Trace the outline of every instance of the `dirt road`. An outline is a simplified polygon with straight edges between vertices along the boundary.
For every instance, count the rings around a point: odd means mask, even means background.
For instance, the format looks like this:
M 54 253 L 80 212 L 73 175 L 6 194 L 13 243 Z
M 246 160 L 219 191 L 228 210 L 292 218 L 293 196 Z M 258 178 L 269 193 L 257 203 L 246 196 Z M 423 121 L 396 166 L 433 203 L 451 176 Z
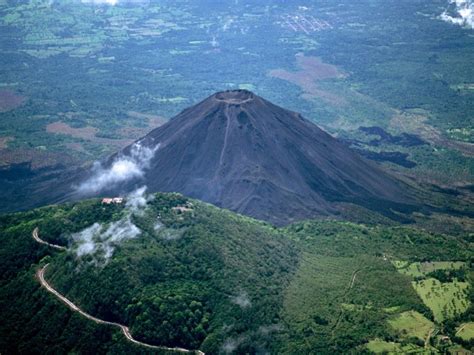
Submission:
M 204 352 L 197 350 L 192 350 L 176 347 L 172 348 L 163 346 L 157 346 L 145 343 L 137 340 L 132 336 L 128 327 L 118 323 L 106 321 L 95 317 L 82 310 L 71 301 L 54 289 L 45 279 L 45 272 L 50 264 L 46 264 L 45 266 L 37 271 L 36 275 L 40 283 L 45 289 L 56 297 L 65 304 L 72 310 L 82 315 L 82 316 L 99 324 L 111 325 L 120 328 L 124 335 L 129 341 L 141 346 L 153 349 L 162 350 L 173 352 L 194 354 L 201 355 L 205 355 Z M 32 234 L 33 238 L 39 243 L 44 244 L 59 250 L 66 250 L 66 248 L 61 246 L 49 243 L 40 239 L 38 235 L 38 228 L 35 228 Z
M 49 264 L 46 264 L 45 266 L 37 271 L 37 277 L 41 284 L 44 288 L 55 296 L 61 301 L 67 305 L 70 309 L 95 322 L 99 324 L 103 324 L 115 326 L 120 328 L 127 339 L 132 342 L 139 345 L 149 348 L 160 350 L 172 351 L 182 353 L 188 353 L 192 354 L 205 355 L 204 353 L 198 350 L 195 351 L 177 347 L 173 348 L 161 346 L 157 346 L 141 342 L 133 338 L 128 327 L 124 325 L 118 323 L 106 321 L 95 317 L 89 314 L 82 310 L 72 302 L 53 288 L 45 279 L 45 272 Z
M 32 234 L 33 239 L 39 243 L 43 244 L 56 249 L 64 251 L 68 249 L 65 247 L 50 243 L 47 242 L 43 240 L 39 237 L 39 230 L 37 226 L 33 231 Z

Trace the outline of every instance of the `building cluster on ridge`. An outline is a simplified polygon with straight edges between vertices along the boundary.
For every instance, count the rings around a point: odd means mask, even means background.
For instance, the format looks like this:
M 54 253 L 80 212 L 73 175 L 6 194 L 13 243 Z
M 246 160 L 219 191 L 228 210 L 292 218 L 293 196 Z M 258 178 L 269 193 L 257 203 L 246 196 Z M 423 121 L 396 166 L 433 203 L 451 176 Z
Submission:
M 112 198 L 103 198 L 101 202 L 103 204 L 109 205 L 112 204 L 122 204 L 124 202 L 124 198 L 122 197 L 116 197 Z

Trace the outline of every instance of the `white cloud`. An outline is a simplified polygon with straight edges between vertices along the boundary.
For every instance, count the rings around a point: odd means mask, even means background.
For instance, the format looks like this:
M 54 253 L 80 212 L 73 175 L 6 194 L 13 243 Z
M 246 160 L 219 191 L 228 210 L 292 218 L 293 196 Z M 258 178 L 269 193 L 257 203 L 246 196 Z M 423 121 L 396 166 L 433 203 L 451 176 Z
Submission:
M 231 298 L 232 303 L 233 303 L 241 307 L 242 308 L 246 308 L 251 306 L 251 302 L 248 295 L 244 290 L 237 295 Z
M 159 144 L 152 149 L 148 147 L 142 146 L 140 142 L 134 143 L 130 151 L 130 155 L 120 155 L 114 160 L 109 168 L 105 168 L 98 162 L 95 163 L 92 170 L 92 176 L 80 185 L 77 189 L 80 194 L 91 194 L 100 192 L 106 188 L 110 188 L 119 183 L 142 177 L 146 169 L 148 169 L 151 161 L 155 153 L 159 148 Z
M 132 223 L 130 214 L 124 218 L 118 221 L 112 223 L 107 227 L 100 224 L 96 223 L 80 232 L 72 235 L 73 244 L 73 249 L 78 257 L 81 257 L 87 255 L 92 255 L 107 260 L 112 256 L 116 246 L 120 244 L 123 240 L 132 239 L 138 236 L 141 232 L 139 228 Z
M 474 0 L 449 0 L 449 4 L 448 8 L 440 16 L 442 20 L 455 24 L 468 27 L 474 30 Z
M 123 240 L 132 239 L 138 236 L 141 232 L 141 230 L 131 222 L 131 218 L 130 215 L 125 218 L 116 222 L 112 223 L 103 234 L 101 234 L 100 238 L 105 260 L 109 259 L 113 254 L 116 245 L 120 244 Z
M 135 238 L 140 235 L 141 231 L 132 221 L 132 215 L 143 215 L 148 202 L 152 200 L 153 196 L 146 196 L 146 187 L 144 186 L 129 194 L 126 198 L 126 208 L 124 217 L 119 220 L 114 222 L 109 225 L 104 225 L 96 223 L 78 233 L 72 235 L 73 244 L 72 249 L 78 258 L 87 255 L 95 256 L 97 265 L 101 261 L 107 262 L 112 256 L 115 249 L 122 241 Z
M 76 251 L 76 255 L 80 257 L 84 255 L 90 254 L 94 254 L 97 248 L 97 246 L 94 240 L 94 237 L 99 234 L 102 227 L 99 223 L 94 223 L 93 225 L 87 228 L 80 232 L 73 235 L 72 238 L 74 242 L 78 244 Z
M 130 210 L 130 212 L 138 215 L 142 215 L 147 204 L 149 202 L 155 197 L 152 195 L 146 195 L 146 191 L 147 187 L 143 186 L 130 193 L 127 197 L 126 201 L 126 205 Z
M 260 326 L 258 329 L 258 333 L 263 334 L 261 335 L 266 335 L 270 334 L 274 332 L 278 332 L 282 330 L 283 330 L 283 326 L 280 324 L 272 324 L 270 325 L 265 326 Z
M 154 231 L 156 232 L 160 231 L 163 227 L 163 225 L 159 219 L 158 219 L 154 225 Z
M 223 344 L 221 348 L 222 351 L 226 354 L 230 354 L 234 352 L 237 348 L 239 344 L 239 341 L 234 339 L 226 339 Z
M 105 5 L 113 6 L 118 4 L 120 3 L 125 4 L 132 4 L 149 3 L 150 0 L 79 0 L 83 3 L 86 4 Z
M 80 0 L 84 3 L 102 4 L 112 5 L 113 6 L 117 4 L 118 2 L 118 0 Z

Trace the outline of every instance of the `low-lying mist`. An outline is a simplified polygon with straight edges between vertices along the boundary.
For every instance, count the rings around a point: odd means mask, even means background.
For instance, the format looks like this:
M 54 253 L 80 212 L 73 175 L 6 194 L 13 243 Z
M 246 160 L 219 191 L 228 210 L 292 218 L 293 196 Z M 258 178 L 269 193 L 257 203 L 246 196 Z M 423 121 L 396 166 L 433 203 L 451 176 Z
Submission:
M 146 195 L 146 187 L 144 186 L 126 196 L 126 204 L 124 216 L 119 220 L 107 225 L 96 223 L 78 233 L 72 235 L 72 243 L 71 250 L 75 253 L 78 258 L 88 255 L 93 256 L 96 263 L 107 263 L 112 256 L 116 247 L 124 241 L 138 237 L 142 232 L 133 222 L 133 216 L 142 216 L 145 212 L 147 204 L 153 197 L 152 195 Z
M 474 29 L 474 0 L 449 0 L 449 5 L 447 9 L 442 13 L 441 18 L 445 21 L 462 26 L 468 27 Z
M 150 163 L 161 144 L 157 144 L 154 148 L 144 147 L 140 142 L 135 142 L 131 148 L 130 155 L 121 154 L 116 158 L 108 168 L 104 168 L 100 162 L 96 162 L 93 167 L 91 176 L 77 187 L 77 192 L 83 195 L 90 195 L 101 191 L 107 188 L 109 189 L 120 183 L 142 177 L 150 165 Z

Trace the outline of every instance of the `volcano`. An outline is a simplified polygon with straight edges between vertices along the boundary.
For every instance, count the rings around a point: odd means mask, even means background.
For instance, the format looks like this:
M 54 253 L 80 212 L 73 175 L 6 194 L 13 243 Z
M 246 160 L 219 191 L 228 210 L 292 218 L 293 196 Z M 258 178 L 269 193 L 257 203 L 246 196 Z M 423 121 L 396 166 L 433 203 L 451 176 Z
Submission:
M 184 111 L 133 144 L 108 159 L 93 177 L 82 176 L 86 181 L 82 192 L 87 195 L 98 195 L 123 193 L 137 186 L 145 184 L 150 192 L 178 192 L 197 199 L 278 225 L 282 225 L 297 220 L 337 214 L 340 202 L 352 203 L 383 212 L 414 204 L 414 200 L 408 194 L 407 186 L 382 168 L 360 156 L 344 144 L 298 114 L 284 109 L 246 90 L 234 90 L 217 93 Z

